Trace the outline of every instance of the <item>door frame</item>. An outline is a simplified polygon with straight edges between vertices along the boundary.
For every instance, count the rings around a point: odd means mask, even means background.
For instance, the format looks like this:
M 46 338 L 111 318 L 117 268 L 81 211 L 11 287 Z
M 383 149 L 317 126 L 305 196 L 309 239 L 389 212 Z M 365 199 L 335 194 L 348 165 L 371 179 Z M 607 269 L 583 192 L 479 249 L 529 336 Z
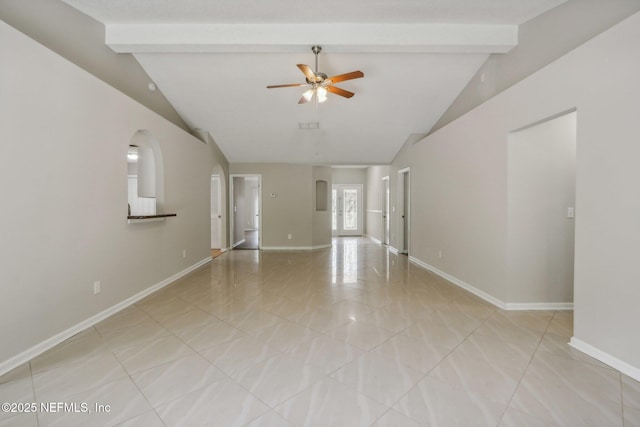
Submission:
M 364 188 L 363 184 L 332 184 L 332 190 L 343 190 L 346 188 L 356 188 L 358 192 L 359 197 L 357 211 L 358 229 L 355 233 L 344 234 L 344 230 L 340 233 L 341 228 L 339 219 L 336 221 L 337 225 L 337 229 L 335 230 L 332 229 L 332 236 L 336 237 L 345 236 L 360 236 L 364 235 L 363 213 L 364 207 Z M 333 212 L 333 205 L 332 207 L 332 214 Z M 336 197 L 337 200 L 340 197 Z
M 411 210 L 410 185 L 410 167 L 408 167 L 397 171 L 398 183 L 398 222 L 398 253 L 406 254 L 409 255 L 411 230 L 411 218 L 410 214 Z M 406 223 L 406 242 L 405 239 L 405 221 Z M 405 175 L 406 177 L 406 189 L 405 186 Z
M 262 249 L 262 231 L 263 227 L 262 216 L 262 174 L 229 174 L 229 181 L 230 219 L 230 224 L 229 235 L 231 248 L 235 247 L 235 243 L 233 237 L 235 233 L 235 214 L 234 209 L 235 205 L 234 200 L 233 182 L 235 178 L 257 177 L 258 181 L 258 214 L 259 218 L 258 235 L 258 249 Z
M 389 176 L 385 176 L 380 179 L 383 181 L 382 190 L 382 238 L 381 240 L 383 245 L 389 246 L 390 240 L 390 219 L 389 215 L 390 201 L 390 185 Z
M 219 248 L 213 248 L 213 230 L 214 229 L 210 230 L 211 234 L 211 243 L 212 249 L 223 249 L 222 244 L 223 239 L 222 222 L 222 185 L 221 176 L 218 174 L 212 174 L 211 179 L 210 196 L 213 196 L 213 181 L 217 179 L 217 199 L 218 213 L 217 211 L 219 221 L 218 222 L 218 229 Z M 214 212 L 210 212 L 211 216 Z M 210 211 L 211 209 L 211 202 L 210 204 Z

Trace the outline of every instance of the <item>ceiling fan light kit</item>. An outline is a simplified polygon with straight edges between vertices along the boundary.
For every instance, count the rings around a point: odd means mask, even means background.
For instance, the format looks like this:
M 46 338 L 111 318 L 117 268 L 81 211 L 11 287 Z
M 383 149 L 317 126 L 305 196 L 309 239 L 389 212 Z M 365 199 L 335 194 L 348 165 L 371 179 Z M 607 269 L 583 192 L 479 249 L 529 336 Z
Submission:
M 354 97 L 354 93 L 332 85 L 339 82 L 364 77 L 363 71 L 354 71 L 347 73 L 330 77 L 326 74 L 318 71 L 318 55 L 322 50 L 321 46 L 312 46 L 311 49 L 315 56 L 315 72 L 308 65 L 302 64 L 296 64 L 305 76 L 306 84 L 288 84 L 267 86 L 267 88 L 298 87 L 308 87 L 309 89 L 304 92 L 298 103 L 301 104 L 306 103 L 314 99 L 319 103 L 326 102 L 328 92 L 347 98 Z

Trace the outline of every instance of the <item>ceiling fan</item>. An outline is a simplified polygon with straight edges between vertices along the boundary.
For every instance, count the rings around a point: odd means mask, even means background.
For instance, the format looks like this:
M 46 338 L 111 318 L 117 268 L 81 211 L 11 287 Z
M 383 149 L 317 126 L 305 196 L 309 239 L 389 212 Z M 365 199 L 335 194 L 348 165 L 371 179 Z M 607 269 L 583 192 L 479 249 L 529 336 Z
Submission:
M 320 103 L 326 101 L 328 92 L 347 98 L 354 96 L 354 93 L 337 87 L 332 85 L 339 82 L 364 77 L 363 71 L 355 71 L 330 77 L 323 73 L 318 71 L 318 55 L 322 50 L 321 46 L 313 46 L 311 49 L 315 56 L 315 72 L 308 65 L 302 64 L 296 64 L 305 76 L 306 80 L 306 84 L 293 84 L 275 85 L 267 86 L 267 88 L 298 87 L 309 87 L 309 89 L 303 94 L 298 103 L 301 104 L 308 102 L 315 98 Z

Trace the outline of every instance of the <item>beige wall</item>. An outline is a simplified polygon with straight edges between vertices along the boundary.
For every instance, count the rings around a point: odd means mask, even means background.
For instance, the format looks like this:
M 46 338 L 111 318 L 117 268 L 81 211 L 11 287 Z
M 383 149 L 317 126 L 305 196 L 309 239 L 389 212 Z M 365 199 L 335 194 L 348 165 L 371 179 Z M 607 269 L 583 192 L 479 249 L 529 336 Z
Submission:
M 229 228 L 230 218 L 229 213 L 230 211 L 228 203 L 229 164 L 224 154 L 209 133 L 204 131 L 195 131 L 194 134 L 209 145 L 212 155 L 213 163 L 211 171 L 211 175 L 217 175 L 220 177 L 221 203 L 220 209 L 222 218 L 221 219 L 222 225 L 221 248 L 226 249 L 230 247 L 229 240 Z
M 312 167 L 308 165 L 284 164 L 230 164 L 230 174 L 256 174 L 262 176 L 262 201 L 261 248 L 294 248 L 307 249 L 313 247 L 313 212 L 310 208 L 314 200 Z M 292 239 L 287 239 L 290 233 Z
M 192 267 L 210 256 L 209 216 L 210 180 L 215 154 L 212 148 L 147 108 L 4 23 L 0 21 L 0 54 L 5 65 L 0 70 L 0 189 L 6 204 L 0 226 L 0 256 L 3 260 L 0 276 L 2 295 L 0 299 L 0 371 L 62 339 L 67 331 L 131 297 Z M 127 224 L 127 148 L 137 130 L 147 130 L 158 142 L 164 161 L 164 212 L 177 213 L 177 217 L 158 222 Z M 93 296 L 93 281 L 101 281 L 102 293 Z
M 332 184 L 360 184 L 366 187 L 367 177 L 367 168 L 362 167 L 356 168 L 351 168 L 337 167 L 332 169 Z
M 314 166 L 312 169 L 312 173 L 313 189 L 314 193 L 312 198 L 313 224 L 312 246 L 315 247 L 331 246 L 331 197 L 332 175 L 332 169 L 328 167 Z M 315 204 L 316 199 L 315 186 L 315 182 L 318 180 L 322 180 L 327 182 L 327 198 L 326 211 L 317 211 Z
M 367 202 L 366 207 L 366 225 L 365 234 L 379 241 L 383 240 L 383 196 L 384 188 L 382 178 L 389 176 L 389 166 L 372 166 L 366 169 L 366 198 Z
M 640 73 L 640 14 L 635 14 L 476 108 L 414 145 L 407 143 L 393 162 L 391 178 L 395 179 L 397 170 L 411 165 L 412 230 L 410 254 L 418 260 L 472 286 L 484 295 L 509 303 L 509 290 L 506 282 L 507 202 L 507 144 L 509 133 L 573 109 L 577 110 L 576 212 L 575 226 L 574 344 L 640 379 L 640 341 L 634 339 L 640 319 L 637 303 L 640 299 L 640 271 L 636 258 L 640 228 L 640 198 L 635 197 L 640 176 L 637 160 L 640 156 L 640 146 L 637 142 L 637 119 L 640 115 L 640 88 L 637 78 Z
M 509 302 L 518 303 L 573 302 L 574 238 L 574 219 L 568 217 L 567 209 L 575 207 L 576 118 L 577 113 L 573 112 L 514 133 L 508 136 L 508 164 L 507 171 L 508 199 L 507 284 Z
M 105 29 L 103 24 L 84 14 L 60 0 L 1 0 L 0 5 L 0 19 L 62 56 L 159 114 L 184 130 L 189 131 L 188 127 L 159 89 L 153 92 L 148 90 L 148 84 L 151 80 L 145 71 L 131 54 L 116 53 L 105 45 Z
M 640 10 L 640 2 L 636 0 L 568 0 L 568 1 L 519 26 L 518 45 L 506 54 L 492 54 L 453 103 L 433 127 L 432 132 L 458 118 L 472 109 L 574 49 L 634 13 Z M 566 29 L 570 22 L 570 32 Z

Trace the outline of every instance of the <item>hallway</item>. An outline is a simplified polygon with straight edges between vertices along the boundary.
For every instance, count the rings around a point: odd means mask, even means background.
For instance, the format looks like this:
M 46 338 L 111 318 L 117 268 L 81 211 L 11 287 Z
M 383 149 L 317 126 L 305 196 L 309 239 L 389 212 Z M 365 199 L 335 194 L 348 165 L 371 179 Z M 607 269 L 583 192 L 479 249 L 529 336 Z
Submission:
M 245 230 L 245 238 L 243 242 L 232 249 L 240 249 L 255 250 L 259 249 L 259 235 L 258 230 Z
M 186 277 L 70 339 L 0 379 L 0 396 L 8 402 L 85 402 L 112 405 L 109 413 L 0 414 L 0 425 L 41 426 L 62 425 L 177 426 L 206 425 L 235 426 L 418 426 L 422 425 L 525 426 L 623 425 L 637 425 L 640 418 L 640 384 L 566 346 L 572 331 L 572 312 L 504 312 L 485 302 L 365 238 L 336 238 L 331 249 L 303 252 L 229 251 Z

